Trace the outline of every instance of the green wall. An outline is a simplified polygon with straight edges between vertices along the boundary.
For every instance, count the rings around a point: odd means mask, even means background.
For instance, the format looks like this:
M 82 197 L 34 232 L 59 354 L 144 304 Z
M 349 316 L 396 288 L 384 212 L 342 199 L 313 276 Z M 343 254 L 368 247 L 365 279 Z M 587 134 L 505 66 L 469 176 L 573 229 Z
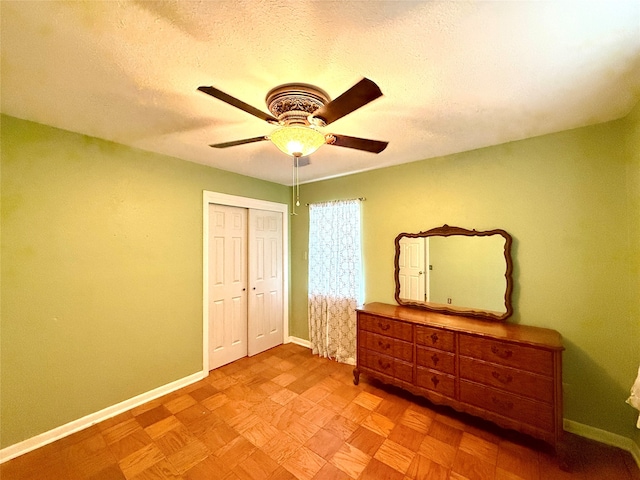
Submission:
M 394 304 L 393 258 L 395 236 L 401 232 L 417 232 L 446 224 L 480 230 L 501 228 L 513 235 L 514 281 L 514 313 L 511 322 L 557 329 L 564 337 L 565 418 L 636 440 L 635 421 L 637 412 L 625 404 L 640 361 L 640 247 L 639 243 L 640 106 L 622 120 L 462 153 L 309 184 L 301 186 L 301 199 L 304 203 L 366 196 L 363 206 L 363 238 L 366 302 L 380 301 Z M 308 234 L 308 210 L 303 208 L 300 215 L 292 219 L 292 335 L 308 339 L 306 292 L 307 267 L 304 258 Z M 392 140 L 386 154 L 394 154 Z M 335 161 L 341 161 L 337 151 Z
M 628 185 L 628 209 L 630 213 L 629 224 L 629 236 L 631 244 L 631 249 L 634 254 L 629 259 L 629 268 L 631 280 L 629 287 L 632 300 L 630 308 L 631 312 L 631 328 L 629 334 L 634 343 L 635 359 L 636 365 L 640 364 L 640 103 L 626 119 L 626 144 L 629 161 L 627 169 Z M 640 450 L 640 429 L 635 429 L 633 439 Z
M 1 120 L 1 236 L 1 447 L 5 447 L 202 370 L 202 191 L 208 190 L 288 204 L 290 188 L 12 118 L 3 116 Z
M 202 354 L 202 190 L 208 190 L 285 203 L 289 202 L 290 188 L 4 116 L 1 125 L 1 385 L 1 447 L 5 447 L 200 370 Z M 302 203 L 363 196 L 365 301 L 393 302 L 393 248 L 395 235 L 447 224 L 478 229 L 503 228 L 514 237 L 515 281 L 513 322 L 555 328 L 564 336 L 565 418 L 640 441 L 635 425 L 635 411 L 625 403 L 640 360 L 640 105 L 627 117 L 618 121 L 301 186 Z M 306 292 L 307 208 L 291 219 L 291 335 L 308 338 Z

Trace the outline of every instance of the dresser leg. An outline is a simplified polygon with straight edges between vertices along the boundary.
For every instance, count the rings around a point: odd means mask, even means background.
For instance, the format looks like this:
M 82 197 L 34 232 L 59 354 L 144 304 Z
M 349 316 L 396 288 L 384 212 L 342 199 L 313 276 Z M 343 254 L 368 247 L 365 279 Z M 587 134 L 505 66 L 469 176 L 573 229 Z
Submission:
M 558 463 L 558 467 L 562 470 L 566 472 L 572 472 L 572 462 L 571 453 L 572 449 L 565 438 L 562 438 L 556 445 L 556 455 Z
M 359 380 L 360 372 L 358 368 L 357 367 L 353 369 L 354 380 L 353 381 L 354 385 L 358 385 L 359 384 Z

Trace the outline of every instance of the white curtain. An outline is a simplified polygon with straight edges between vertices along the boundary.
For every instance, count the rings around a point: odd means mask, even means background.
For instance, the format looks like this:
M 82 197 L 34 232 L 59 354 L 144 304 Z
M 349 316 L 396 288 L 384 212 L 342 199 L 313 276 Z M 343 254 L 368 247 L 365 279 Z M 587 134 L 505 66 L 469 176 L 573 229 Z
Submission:
M 310 339 L 313 353 L 345 363 L 355 364 L 356 348 L 356 307 L 361 303 L 362 289 L 360 200 L 344 200 L 310 205 L 309 251 L 308 312 Z

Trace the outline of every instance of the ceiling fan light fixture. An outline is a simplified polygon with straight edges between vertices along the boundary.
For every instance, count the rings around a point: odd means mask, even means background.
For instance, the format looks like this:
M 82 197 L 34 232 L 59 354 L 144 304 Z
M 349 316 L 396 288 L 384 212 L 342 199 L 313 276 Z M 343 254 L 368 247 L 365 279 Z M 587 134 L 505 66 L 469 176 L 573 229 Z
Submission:
M 284 126 L 274 131 L 269 137 L 269 140 L 280 150 L 287 155 L 296 157 L 307 156 L 313 153 L 326 143 L 325 135 L 314 129 L 306 126 Z

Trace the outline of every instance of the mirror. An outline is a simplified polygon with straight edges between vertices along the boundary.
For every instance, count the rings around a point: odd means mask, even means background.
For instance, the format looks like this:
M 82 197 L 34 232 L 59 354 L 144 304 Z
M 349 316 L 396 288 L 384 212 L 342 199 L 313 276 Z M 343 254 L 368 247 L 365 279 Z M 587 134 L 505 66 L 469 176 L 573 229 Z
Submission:
M 395 238 L 395 298 L 399 305 L 414 306 L 441 313 L 461 315 L 491 320 L 504 320 L 512 314 L 511 294 L 513 287 L 511 249 L 512 238 L 505 230 L 478 231 L 445 225 L 427 231 L 416 233 L 402 233 Z

